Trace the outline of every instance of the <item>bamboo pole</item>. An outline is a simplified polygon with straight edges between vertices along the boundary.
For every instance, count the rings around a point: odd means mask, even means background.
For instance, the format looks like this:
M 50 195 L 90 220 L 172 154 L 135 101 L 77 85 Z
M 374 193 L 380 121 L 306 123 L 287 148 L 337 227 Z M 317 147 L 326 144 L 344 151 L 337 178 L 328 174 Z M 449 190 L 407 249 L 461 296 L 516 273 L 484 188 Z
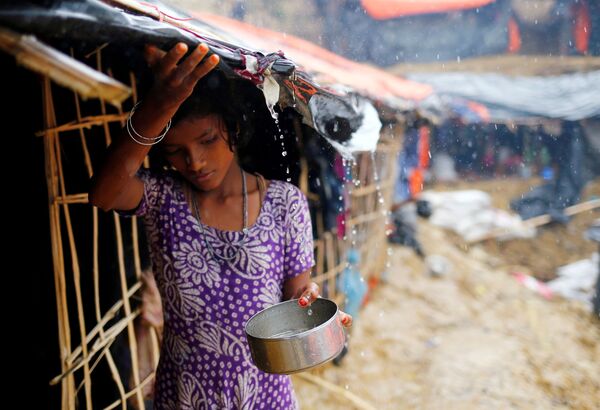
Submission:
M 374 193 L 377 191 L 377 187 L 374 185 L 368 185 L 368 186 L 357 188 L 354 189 L 353 195 L 357 197 L 358 197 Z M 380 190 L 386 189 L 391 187 L 394 183 L 394 181 L 387 181 L 385 182 L 380 184 Z
M 44 140 L 45 170 L 47 183 L 52 255 L 56 297 L 59 343 L 60 347 L 61 367 L 63 371 L 67 368 L 66 358 L 71 348 L 70 330 L 67 306 L 65 271 L 63 262 L 62 241 L 60 229 L 60 215 L 58 206 L 54 200 L 58 195 L 58 184 L 56 159 L 54 155 L 54 140 L 59 136 L 54 132 L 50 132 Z M 44 77 L 43 88 L 44 122 L 46 127 L 53 127 L 56 121 L 53 108 L 51 84 L 48 77 Z M 74 380 L 72 376 L 63 380 L 61 387 L 61 406 L 63 410 L 71 409 L 75 406 L 74 387 Z
M 14 55 L 18 63 L 32 70 L 52 79 L 59 84 L 75 91 L 87 98 L 103 97 L 116 106 L 130 95 L 130 90 L 122 84 L 94 70 L 86 65 L 51 47 L 38 41 L 35 37 L 16 33 L 5 28 L 0 28 L 0 48 L 10 54 Z
M 79 326 L 81 340 L 85 340 L 86 331 L 83 302 L 81 287 L 81 277 L 77 252 L 68 204 L 62 204 L 65 220 L 66 228 L 71 258 L 71 267 L 73 275 L 73 285 L 75 292 L 77 315 Z M 61 196 L 66 195 L 66 188 L 62 164 L 60 142 L 60 138 L 55 138 L 55 154 L 57 161 L 59 179 L 59 183 Z M 87 362 L 83 367 L 85 386 L 85 395 L 87 408 L 92 408 L 91 385 L 91 380 L 89 368 Z M 87 358 L 87 345 L 82 342 L 82 353 L 84 358 Z
M 70 195 L 66 194 L 56 198 L 55 201 L 57 205 L 78 204 L 84 204 L 89 202 L 88 199 L 88 195 L 87 193 L 83 193 L 81 194 L 72 194 Z
M 366 213 L 353 218 L 349 219 L 347 223 L 346 222 L 347 227 L 351 227 L 356 226 L 370 222 L 379 219 L 385 218 L 385 215 L 382 214 L 381 211 L 375 210 L 377 211 L 371 211 L 370 213 Z
M 122 296 L 124 304 L 124 312 L 128 317 L 131 313 L 131 307 L 129 302 L 129 298 L 126 297 L 126 292 L 127 286 L 123 244 L 120 220 L 118 215 L 115 213 L 113 214 L 116 231 L 117 249 L 118 254 L 119 274 L 121 285 Z M 137 345 L 133 323 L 128 323 L 127 330 L 131 354 L 133 380 L 136 386 L 140 384 Z M 144 408 L 143 399 L 140 391 L 136 395 L 140 408 Z M 113 377 L 119 377 L 117 375 Z
M 120 221 L 118 216 L 115 212 L 113 216 L 115 224 L 117 239 L 117 246 L 119 266 L 119 274 L 125 314 L 129 316 L 131 313 L 131 309 L 127 295 L 127 285 L 122 236 Z M 133 381 L 136 386 L 140 384 L 137 345 L 133 323 L 128 323 L 127 330 L 131 355 Z M 123 395 L 124 389 L 116 366 L 111 368 L 111 372 L 115 381 L 119 387 L 121 393 L 123 410 L 126 410 L 126 399 Z M 103 122 L 104 133 L 107 144 L 111 143 L 112 139 L 108 122 Z M 99 50 L 96 54 L 96 60 L 97 70 L 102 72 L 102 54 Z M 138 389 L 136 397 L 138 408 L 144 409 L 143 395 Z M 100 101 L 101 114 L 107 116 L 105 100 L 101 98 Z M 137 279 L 142 271 L 136 271 L 135 274 Z M 118 107 L 120 115 L 122 108 Z
M 333 242 L 335 241 L 336 236 L 330 232 L 326 233 L 325 242 L 327 259 L 329 260 L 328 267 L 329 271 L 335 271 L 336 266 L 338 265 L 336 257 L 334 250 Z M 327 281 L 328 287 L 328 296 L 332 298 L 336 296 L 336 282 L 337 272 L 329 277 Z
M 317 385 L 331 392 L 337 396 L 342 397 L 347 400 L 359 410 L 375 410 L 375 407 L 357 395 L 334 384 L 322 378 L 309 373 L 299 373 L 297 377 Z
M 43 137 L 49 133 L 53 133 L 70 131 L 74 131 L 82 129 L 90 129 L 94 126 L 102 125 L 105 123 L 120 122 L 122 123 L 127 118 L 127 114 L 108 114 L 104 115 L 100 115 L 83 117 L 80 122 L 76 122 L 72 121 L 66 124 L 58 126 L 46 127 L 46 128 L 35 133 L 35 137 Z
M 594 199 L 583 203 L 579 203 L 564 209 L 564 215 L 571 216 L 584 212 L 600 208 L 600 199 Z M 503 228 L 496 228 L 477 238 L 468 241 L 469 245 L 487 240 L 497 238 L 511 233 L 511 229 Z M 545 214 L 523 221 L 523 226 L 526 228 L 535 228 L 546 224 L 552 221 L 550 214 Z
M 135 387 L 129 392 L 125 394 L 125 399 L 129 398 L 135 394 L 137 394 L 141 393 L 142 389 L 154 379 L 155 373 L 152 373 L 146 377 L 139 385 Z M 118 406 L 120 400 L 117 400 L 110 405 L 104 408 L 106 409 L 103 410 L 109 410 L 114 408 Z
M 136 316 L 139 315 L 139 311 L 136 310 L 119 321 L 106 331 L 105 335 L 105 339 L 97 339 L 93 344 L 91 349 L 87 355 L 83 356 L 77 360 L 65 371 L 52 379 L 50 383 L 52 385 L 56 384 L 67 377 L 71 375 L 82 367 L 86 366 L 91 361 L 93 357 L 104 349 L 109 345 L 113 343 L 115 339 L 123 330 L 127 328 Z M 118 370 L 116 374 L 118 375 Z
M 95 327 L 86 335 L 85 339 L 85 343 L 89 344 L 94 337 L 99 334 L 100 339 L 103 339 L 103 335 L 105 331 L 104 327 L 108 322 L 114 318 L 123 305 L 123 300 L 118 300 L 108 311 L 104 316 L 99 319 Z M 67 357 L 66 362 L 69 364 L 73 363 L 81 353 L 82 346 L 80 345 L 72 351 L 72 353 Z M 141 288 L 141 283 L 137 282 L 127 291 L 128 298 L 132 298 L 130 297 Z

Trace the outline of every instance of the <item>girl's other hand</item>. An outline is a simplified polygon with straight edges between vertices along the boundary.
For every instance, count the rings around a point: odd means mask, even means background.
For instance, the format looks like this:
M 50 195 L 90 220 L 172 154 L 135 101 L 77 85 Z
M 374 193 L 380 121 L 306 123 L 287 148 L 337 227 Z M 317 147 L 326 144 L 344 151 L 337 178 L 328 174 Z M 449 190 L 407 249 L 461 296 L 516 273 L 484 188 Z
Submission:
M 188 52 L 188 46 L 184 43 L 178 43 L 167 52 L 149 44 L 145 48 L 145 57 L 155 76 L 154 83 L 147 98 L 167 109 L 172 108 L 178 108 L 191 94 L 197 82 L 215 68 L 219 62 L 219 58 L 215 53 L 206 59 L 209 49 L 205 43 L 200 44 L 182 61 L 183 56 Z
M 303 308 L 308 308 L 319 296 L 319 286 L 315 282 L 311 282 L 301 290 L 301 294 L 298 298 L 298 305 Z M 340 310 L 339 313 L 341 322 L 344 327 L 350 327 L 352 324 L 352 316 Z

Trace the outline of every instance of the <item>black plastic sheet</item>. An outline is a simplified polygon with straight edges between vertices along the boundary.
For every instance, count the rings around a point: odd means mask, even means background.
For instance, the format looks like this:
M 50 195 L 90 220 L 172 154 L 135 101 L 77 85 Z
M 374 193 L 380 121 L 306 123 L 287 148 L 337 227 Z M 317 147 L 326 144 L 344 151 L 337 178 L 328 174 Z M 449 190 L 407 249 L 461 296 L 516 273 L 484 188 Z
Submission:
M 8 28 L 20 34 L 30 34 L 64 51 L 71 47 L 89 50 L 108 44 L 119 54 L 124 65 L 133 70 L 141 70 L 143 44 L 154 44 L 164 49 L 168 49 L 178 42 L 184 42 L 192 47 L 202 42 L 208 43 L 211 52 L 221 56 L 219 68 L 231 79 L 246 79 L 260 87 L 267 75 L 271 75 L 280 87 L 278 106 L 282 110 L 288 106 L 300 114 L 304 123 L 318 130 L 321 135 L 341 143 L 348 142 L 352 137 L 352 133 L 358 129 L 362 120 L 360 113 L 352 109 L 351 96 L 331 92 L 315 84 L 309 75 L 297 70 L 296 65 L 279 52 L 267 54 L 214 37 L 206 33 L 218 33 L 220 29 L 158 1 L 145 1 L 168 16 L 186 23 L 187 28 L 182 28 L 136 12 L 94 0 L 55 0 L 51 1 L 9 1 L 0 5 L 0 27 Z M 258 62 L 250 71 L 246 64 L 250 57 Z M 309 105 L 310 99 L 318 99 L 320 103 Z M 300 88 L 298 82 L 304 84 Z

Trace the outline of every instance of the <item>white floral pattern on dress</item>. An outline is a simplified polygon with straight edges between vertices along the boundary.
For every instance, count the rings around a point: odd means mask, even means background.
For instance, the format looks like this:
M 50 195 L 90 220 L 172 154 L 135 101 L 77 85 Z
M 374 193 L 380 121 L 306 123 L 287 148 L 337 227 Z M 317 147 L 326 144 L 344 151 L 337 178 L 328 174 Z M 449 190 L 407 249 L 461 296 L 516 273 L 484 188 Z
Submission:
M 236 358 L 247 358 L 248 354 L 244 342 L 231 333 L 211 322 L 204 321 L 199 324 L 195 338 L 198 342 L 199 346 L 218 354 Z
M 265 284 L 265 286 L 261 289 L 260 294 L 258 298 L 263 304 L 263 309 L 273 305 L 281 301 L 282 295 L 282 290 L 279 285 L 276 281 L 272 279 L 268 279 Z
M 175 258 L 174 267 L 179 270 L 184 278 L 191 276 L 193 282 L 197 285 L 203 282 L 209 287 L 212 287 L 214 282 L 220 281 L 219 268 L 218 264 L 214 259 L 210 258 L 206 249 L 201 246 L 199 240 L 194 240 L 190 243 L 182 243 L 179 251 L 174 251 L 173 254 Z
M 180 277 L 176 276 L 171 263 L 168 260 L 164 265 L 163 277 L 164 281 L 161 296 L 165 302 L 163 304 L 167 304 L 172 307 L 172 311 L 181 318 L 187 321 L 193 321 L 197 320 L 202 310 L 206 303 L 200 296 L 200 290 L 195 286 L 193 282 L 184 280 Z

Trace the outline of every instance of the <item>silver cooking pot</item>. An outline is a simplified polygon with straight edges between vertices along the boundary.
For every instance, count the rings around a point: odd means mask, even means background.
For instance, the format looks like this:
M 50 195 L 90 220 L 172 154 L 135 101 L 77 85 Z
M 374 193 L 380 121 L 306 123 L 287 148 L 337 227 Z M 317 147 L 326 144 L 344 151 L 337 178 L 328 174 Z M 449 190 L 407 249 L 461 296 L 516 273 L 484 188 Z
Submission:
M 343 349 L 345 342 L 345 333 L 339 317 L 337 305 L 331 300 L 319 298 L 307 308 L 301 308 L 296 300 L 289 300 L 269 307 L 252 316 L 247 323 L 245 329 L 251 352 L 252 358 L 258 368 L 268 373 L 289 374 L 306 370 L 325 363 L 335 358 Z

